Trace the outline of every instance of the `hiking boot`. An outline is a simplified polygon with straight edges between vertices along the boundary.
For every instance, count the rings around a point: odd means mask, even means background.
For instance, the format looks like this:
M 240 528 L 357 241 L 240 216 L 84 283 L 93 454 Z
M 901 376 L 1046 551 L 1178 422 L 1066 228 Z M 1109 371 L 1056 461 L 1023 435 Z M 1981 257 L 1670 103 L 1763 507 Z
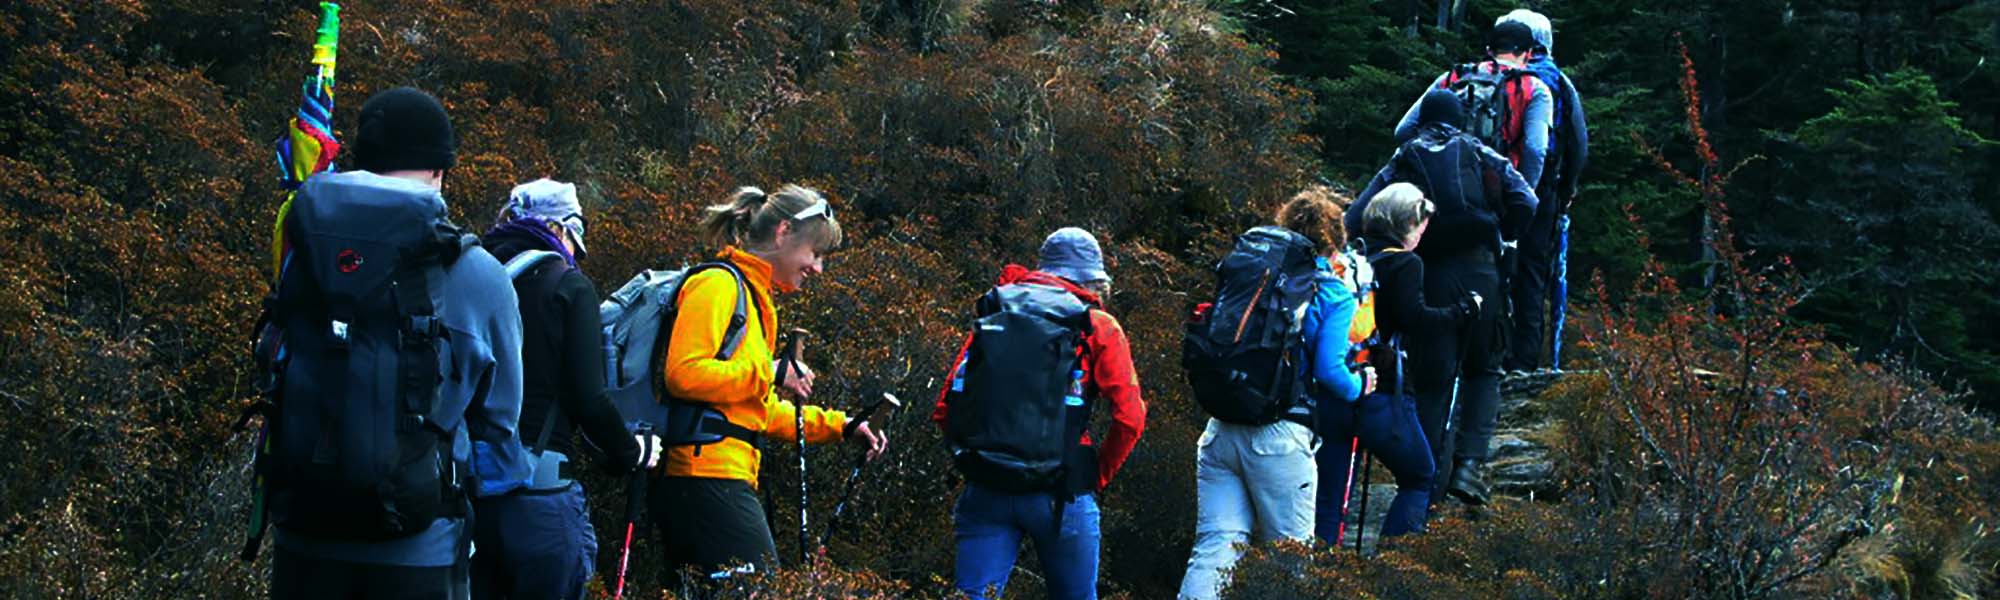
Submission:
M 1453 472 L 1451 482 L 1446 491 L 1451 496 L 1469 505 L 1478 506 L 1486 504 L 1488 500 L 1489 490 L 1480 473 L 1482 465 L 1479 461 L 1471 459 L 1461 459 Z

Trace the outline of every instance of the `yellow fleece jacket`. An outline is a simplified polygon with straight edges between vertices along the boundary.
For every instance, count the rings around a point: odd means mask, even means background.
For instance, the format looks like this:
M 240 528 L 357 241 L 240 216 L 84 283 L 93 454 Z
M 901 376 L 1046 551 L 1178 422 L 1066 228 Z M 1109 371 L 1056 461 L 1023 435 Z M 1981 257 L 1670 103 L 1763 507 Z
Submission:
M 715 407 L 732 423 L 775 439 L 795 441 L 795 403 L 780 399 L 775 392 L 774 351 L 778 329 L 775 308 L 771 302 L 772 266 L 760 258 L 732 247 L 718 256 L 741 269 L 752 295 L 752 308 L 742 345 L 729 360 L 715 360 L 735 305 L 739 289 L 728 271 L 714 268 L 697 274 L 684 283 L 678 295 L 679 310 L 663 360 L 667 392 L 677 399 Z M 670 447 L 663 460 L 664 475 L 743 480 L 757 487 L 761 456 L 754 446 L 729 437 L 713 445 Z M 839 441 L 848 417 L 842 412 L 809 405 L 804 410 L 806 441 L 816 443 Z

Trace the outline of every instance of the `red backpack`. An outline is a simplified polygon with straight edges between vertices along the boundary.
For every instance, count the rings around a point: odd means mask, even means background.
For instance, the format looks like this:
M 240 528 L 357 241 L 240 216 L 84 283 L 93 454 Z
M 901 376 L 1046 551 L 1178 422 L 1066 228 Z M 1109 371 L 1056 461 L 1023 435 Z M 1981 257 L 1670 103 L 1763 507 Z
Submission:
M 1542 85 L 1532 72 L 1524 68 L 1509 66 L 1493 61 L 1458 65 L 1449 72 L 1440 88 L 1452 91 L 1460 98 L 1466 118 L 1464 130 L 1495 150 L 1507 156 L 1516 167 L 1520 166 L 1524 141 L 1525 114 L 1536 86 Z

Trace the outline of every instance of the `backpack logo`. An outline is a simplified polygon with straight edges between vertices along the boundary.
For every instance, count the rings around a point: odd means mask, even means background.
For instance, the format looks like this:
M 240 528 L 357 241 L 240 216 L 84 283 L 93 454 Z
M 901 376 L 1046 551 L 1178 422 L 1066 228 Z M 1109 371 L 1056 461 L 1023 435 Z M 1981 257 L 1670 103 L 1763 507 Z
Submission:
M 340 273 L 347 274 L 351 274 L 357 272 L 366 261 L 359 253 L 352 249 L 344 249 L 336 256 L 336 266 Z

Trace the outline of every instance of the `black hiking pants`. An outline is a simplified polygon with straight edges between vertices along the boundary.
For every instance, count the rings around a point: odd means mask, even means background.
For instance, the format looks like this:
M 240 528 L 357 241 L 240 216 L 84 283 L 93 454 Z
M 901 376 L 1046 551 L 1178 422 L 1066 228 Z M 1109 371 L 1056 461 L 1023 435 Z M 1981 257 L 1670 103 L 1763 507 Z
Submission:
M 1416 398 L 1419 417 L 1437 465 L 1432 499 L 1441 498 L 1443 489 L 1452 480 L 1451 468 L 1459 460 L 1472 460 L 1482 463 L 1486 461 L 1497 418 L 1502 354 L 1500 276 L 1492 253 L 1482 250 L 1445 257 L 1425 259 L 1425 295 L 1433 306 L 1453 302 L 1475 291 L 1484 299 L 1479 315 L 1462 329 L 1430 332 L 1406 340 L 1410 353 L 1408 372 Z M 1456 419 L 1446 437 L 1447 415 L 1452 409 L 1455 379 L 1457 384 Z
M 1549 313 L 1548 295 L 1554 274 L 1556 239 L 1555 227 L 1560 207 L 1560 201 L 1550 200 L 1539 205 L 1529 227 L 1519 241 L 1515 270 L 1509 282 L 1512 310 L 1507 341 L 1507 357 L 1504 364 L 1506 370 L 1532 371 L 1543 366 L 1546 353 L 1550 346 L 1545 337 L 1545 330 Z
M 697 589 L 707 589 L 708 582 L 726 579 L 747 565 L 756 572 L 763 572 L 774 566 L 777 550 L 759 498 L 750 483 L 740 480 L 685 477 L 653 477 L 648 492 L 648 511 L 660 531 L 667 568 L 667 588 L 678 593 L 692 585 Z M 688 581 L 682 570 L 691 568 L 699 581 Z

